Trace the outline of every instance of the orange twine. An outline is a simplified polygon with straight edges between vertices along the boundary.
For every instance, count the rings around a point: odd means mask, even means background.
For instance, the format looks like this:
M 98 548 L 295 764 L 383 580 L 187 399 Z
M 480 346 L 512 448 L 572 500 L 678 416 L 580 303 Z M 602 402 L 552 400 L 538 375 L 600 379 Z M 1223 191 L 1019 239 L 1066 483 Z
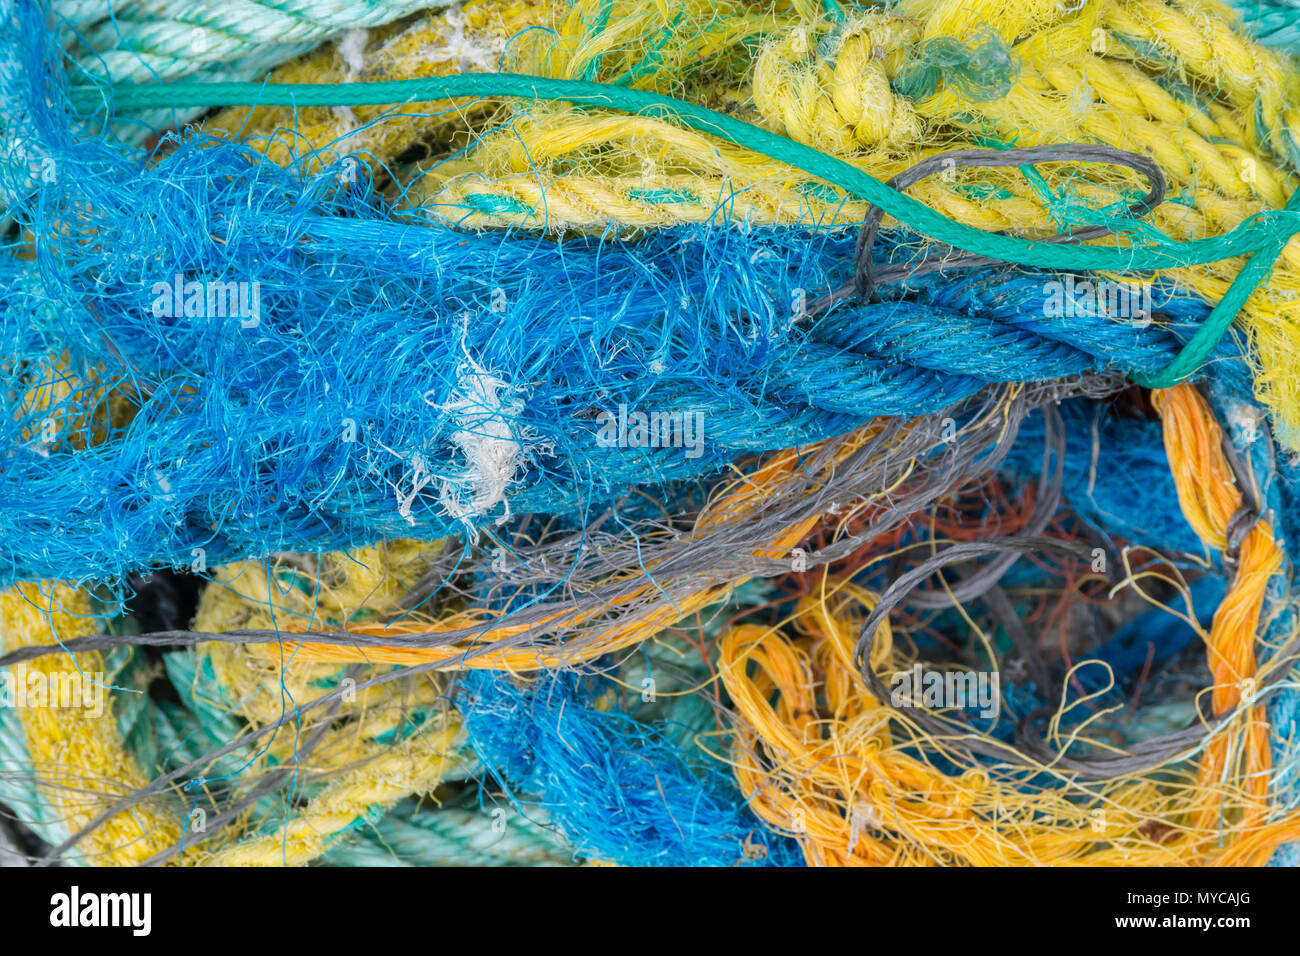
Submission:
M 1244 539 L 1234 580 L 1204 639 L 1214 683 L 1209 694 L 1214 715 L 1231 717 L 1207 742 L 1194 769 L 1181 757 L 1158 770 L 1094 784 L 1044 766 L 1031 769 L 994 761 L 953 775 L 935 765 L 942 756 L 960 762 L 959 753 L 868 693 L 851 659 L 862 621 L 877 596 L 845 580 L 824 577 L 820 594 L 803 597 L 786 627 L 739 625 L 722 636 L 719 671 L 735 707 L 733 763 L 738 781 L 762 820 L 797 837 L 810 865 L 972 864 L 977 865 L 1262 865 L 1281 843 L 1300 835 L 1300 813 L 1269 822 L 1268 790 L 1271 770 L 1268 729 L 1262 705 L 1249 705 L 1260 674 L 1255 654 L 1265 588 L 1282 563 L 1281 550 L 1267 522 L 1259 521 Z M 1221 445 L 1222 434 L 1207 405 L 1192 387 L 1181 385 L 1152 396 L 1164 422 L 1166 448 L 1183 510 L 1196 532 L 1212 547 L 1226 548 L 1228 525 L 1243 499 Z M 874 642 L 872 668 L 901 668 L 886 620 Z

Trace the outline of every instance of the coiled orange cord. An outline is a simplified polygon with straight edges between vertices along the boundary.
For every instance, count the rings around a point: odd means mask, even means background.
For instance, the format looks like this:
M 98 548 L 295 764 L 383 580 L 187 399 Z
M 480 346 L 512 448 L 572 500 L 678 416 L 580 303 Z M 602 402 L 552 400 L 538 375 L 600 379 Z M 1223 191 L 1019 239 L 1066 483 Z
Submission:
M 1092 784 L 1046 767 L 1028 769 L 1011 763 L 977 764 L 873 697 L 860 682 L 852 657 L 859 628 L 877 596 L 847 581 L 825 577 L 819 593 L 802 598 L 784 629 L 742 624 L 722 637 L 719 670 L 736 709 L 733 758 L 737 778 L 757 814 L 773 827 L 794 833 L 812 865 L 945 864 L 1002 865 L 1262 865 L 1279 844 L 1300 834 L 1300 813 L 1269 821 L 1269 730 L 1261 704 L 1250 705 L 1260 674 L 1255 651 L 1265 590 L 1283 561 L 1269 523 L 1259 520 L 1243 539 L 1235 577 L 1205 639 L 1214 683 L 1209 696 L 1214 716 L 1232 715 L 1207 742 L 1195 768 L 1180 758 L 1154 771 Z M 1244 500 L 1222 446 L 1222 433 L 1206 403 L 1192 387 L 1181 385 L 1152 396 L 1164 420 L 1166 447 L 1183 510 L 1198 533 L 1211 547 L 1228 548 L 1228 528 Z M 902 668 L 885 621 L 873 644 L 873 669 Z M 969 769 L 955 773 L 939 767 L 965 759 Z M 1270 660 L 1268 670 L 1291 663 Z
M 1152 403 L 1163 418 L 1165 446 L 1184 515 L 1203 541 L 1221 551 L 1228 547 L 1228 526 L 1245 502 L 1223 450 L 1223 434 L 1210 409 L 1194 387 L 1182 385 L 1152 393 Z M 1207 642 L 1207 659 L 1214 681 L 1210 707 L 1216 717 L 1227 713 L 1244 701 L 1249 706 L 1258 678 L 1255 648 L 1264 596 L 1269 580 L 1282 566 L 1282 552 L 1269 523 L 1259 519 L 1241 541 L 1238 567 L 1231 588 L 1214 616 Z M 1204 786 L 1229 774 L 1237 776 L 1250 798 L 1243 820 L 1245 830 L 1265 820 L 1271 759 L 1263 704 L 1251 707 L 1211 740 L 1201 763 L 1200 776 Z M 1220 809 L 1209 801 L 1198 810 L 1197 826 L 1208 827 L 1216 820 Z

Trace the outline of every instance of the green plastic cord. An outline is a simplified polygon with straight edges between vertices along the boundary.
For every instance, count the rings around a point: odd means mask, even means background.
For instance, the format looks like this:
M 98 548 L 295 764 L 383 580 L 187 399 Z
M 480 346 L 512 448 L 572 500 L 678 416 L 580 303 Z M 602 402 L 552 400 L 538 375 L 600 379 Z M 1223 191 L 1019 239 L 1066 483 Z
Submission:
M 1280 237 L 1251 256 L 1230 285 L 1224 296 L 1170 364 L 1163 370 L 1152 375 L 1131 372 L 1129 377 L 1144 388 L 1152 389 L 1172 387 L 1192 375 L 1207 360 L 1226 333 L 1242 306 L 1269 274 L 1275 261 L 1290 238 L 1290 234 Z M 1300 188 L 1290 196 L 1285 208 L 1293 213 L 1300 212 Z
M 1015 264 L 1049 269 L 1123 272 L 1156 270 L 1204 264 L 1245 255 L 1253 256 L 1210 316 L 1166 371 L 1133 380 L 1169 385 L 1192 373 L 1216 345 L 1245 301 L 1266 276 L 1283 246 L 1300 228 L 1300 209 L 1294 194 L 1284 210 L 1258 214 L 1223 236 L 1125 248 L 1058 244 L 989 233 L 955 221 L 836 157 L 721 113 L 652 92 L 594 82 L 500 73 L 337 84 L 211 83 L 136 84 L 74 87 L 70 92 L 73 107 L 87 113 L 107 104 L 120 111 L 197 107 L 242 106 L 333 107 L 441 101 L 460 97 L 510 97 L 581 104 L 637 114 L 658 116 L 749 149 L 834 184 L 875 205 L 915 231 L 957 249 Z

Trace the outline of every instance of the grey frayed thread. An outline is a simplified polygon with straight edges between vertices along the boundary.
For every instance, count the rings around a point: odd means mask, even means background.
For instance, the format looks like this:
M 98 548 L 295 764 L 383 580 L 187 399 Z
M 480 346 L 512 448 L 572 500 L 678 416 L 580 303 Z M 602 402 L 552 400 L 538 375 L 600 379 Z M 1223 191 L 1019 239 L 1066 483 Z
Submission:
M 1056 553 L 1086 559 L 1091 555 L 1088 546 L 1039 535 L 1015 535 L 983 541 L 957 544 L 938 553 L 894 581 L 865 619 L 854 653 L 863 683 L 883 705 L 907 717 L 953 750 L 988 757 L 1013 766 L 1073 775 L 1090 780 L 1107 780 L 1148 771 L 1190 755 L 1232 719 L 1232 713 L 1211 719 L 1202 716 L 1186 728 L 1104 754 L 1072 756 L 1051 749 L 1046 742 L 1032 734 L 1031 726 L 1043 713 L 1029 714 L 1018 724 L 1014 746 L 979 732 L 962 721 L 935 713 L 900 708 L 893 704 L 889 690 L 871 668 L 869 662 L 877 631 L 891 610 L 900 605 L 923 580 L 944 568 L 989 555 Z M 1300 657 L 1300 632 L 1272 658 L 1273 670 L 1258 683 L 1253 700 L 1261 702 L 1277 690 L 1290 669 L 1284 665 Z M 1032 643 L 1023 632 L 1017 642 Z
M 1063 423 L 1058 410 L 1052 405 L 1045 405 L 1042 409 L 1045 421 L 1045 436 L 1042 472 L 1033 508 L 1025 529 L 1021 533 L 1027 536 L 1036 536 L 1044 531 L 1061 506 L 1064 471 L 1065 436 Z M 910 603 L 917 607 L 934 609 L 979 598 L 996 585 L 1021 556 L 1017 551 L 1009 550 L 1000 554 L 992 561 L 966 577 L 946 592 L 916 592 L 911 594 Z
M 286 776 L 299 774 L 299 764 L 310 756 L 321 742 L 338 714 L 342 700 L 332 702 L 319 722 L 310 729 L 295 749 L 295 760 L 293 764 L 274 768 L 259 776 L 244 794 L 205 823 L 204 832 L 188 832 L 175 844 L 154 854 L 142 862 L 140 866 L 156 866 L 165 863 L 189 848 L 193 848 L 221 832 L 223 828 L 234 821 L 263 795 L 271 792 L 286 781 Z M 362 672 L 360 666 L 352 665 L 344 672 L 354 679 Z
M 889 180 L 886 185 L 900 191 L 934 174 L 959 167 L 1001 167 L 1034 165 L 1051 162 L 1078 163 L 1094 162 L 1131 168 L 1145 177 L 1150 187 L 1148 193 L 1127 208 L 1129 220 L 1140 219 L 1164 202 L 1167 186 L 1160 167 L 1146 156 L 1107 146 L 1080 143 L 1000 150 L 963 149 L 938 153 L 921 161 Z M 945 245 L 935 244 L 937 255 L 918 263 L 901 263 L 877 269 L 871 253 L 885 213 L 878 206 L 870 205 L 860 231 L 855 251 L 855 274 L 852 280 L 810 304 L 809 312 L 813 317 L 850 298 L 867 303 L 875 301 L 875 288 L 938 271 L 1005 265 L 998 260 L 970 253 L 959 252 Z M 1056 235 L 1042 237 L 1036 241 L 1052 244 L 1076 243 L 1113 234 L 1122 220 L 1112 225 L 1089 225 Z
M 485 593 L 459 590 L 444 577 L 440 582 L 426 577 L 404 601 L 412 607 L 440 588 L 461 597 L 502 609 L 502 616 L 491 622 L 439 633 L 366 635 L 331 629 L 285 630 L 249 629 L 218 633 L 170 631 L 136 635 L 95 635 L 51 645 L 18 649 L 0 658 L 0 667 L 52 653 L 98 650 L 129 644 L 180 647 L 211 641 L 248 644 L 274 644 L 303 641 L 363 648 L 381 646 L 433 648 L 474 640 L 503 623 L 528 626 L 525 631 L 487 644 L 481 642 L 439 667 L 452 670 L 480 656 L 507 650 L 534 649 L 575 656 L 615 625 L 673 607 L 702 588 L 723 587 L 742 577 L 774 577 L 791 571 L 791 560 L 754 557 L 781 530 L 868 498 L 879 508 L 867 528 L 803 555 L 808 569 L 840 560 L 980 473 L 997 468 L 1028 413 L 1074 395 L 1103 396 L 1118 389 L 1117 377 L 1087 376 L 1065 382 L 1025 388 L 987 390 L 979 400 L 908 422 L 886 421 L 878 434 L 834 468 L 831 462 L 847 436 L 829 441 L 771 489 L 764 504 L 751 513 L 701 529 L 689 520 L 673 526 L 645 522 L 621 528 L 622 534 L 600 532 L 597 528 L 533 546 L 512 545 L 516 560 L 503 569 L 487 554 L 461 560 L 461 578 L 490 580 Z M 1010 561 L 986 571 L 963 590 L 972 596 L 1001 577 Z M 956 441 L 946 439 L 944 422 L 965 415 L 976 423 Z M 647 569 L 642 576 L 608 580 L 630 566 Z M 883 498 L 880 491 L 898 484 L 907 475 L 907 485 Z M 1043 495 L 1048 504 L 1059 500 L 1059 475 L 1055 491 Z M 587 622 L 593 613 L 612 606 L 620 609 Z
M 16 842 L 9 832 L 9 828 L 6 822 L 0 817 L 0 868 L 23 867 L 28 866 L 28 856 L 21 851 Z

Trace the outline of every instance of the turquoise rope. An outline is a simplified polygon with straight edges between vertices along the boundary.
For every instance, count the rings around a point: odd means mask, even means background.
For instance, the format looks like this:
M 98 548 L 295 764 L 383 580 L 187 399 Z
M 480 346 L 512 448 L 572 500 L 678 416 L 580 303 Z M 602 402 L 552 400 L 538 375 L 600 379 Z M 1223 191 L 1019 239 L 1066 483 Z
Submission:
M 847 22 L 846 17 L 835 0 L 822 0 L 824 12 L 833 18 L 836 22 L 843 23 Z
M 1269 274 L 1275 261 L 1288 240 L 1289 236 L 1283 237 L 1252 255 L 1230 285 L 1225 295 L 1171 363 L 1161 372 L 1151 375 L 1131 373 L 1129 377 L 1138 384 L 1148 389 L 1167 388 L 1177 384 L 1193 374 L 1207 360 L 1227 331 L 1242 306 Z M 1290 197 L 1285 209 L 1294 212 L 1300 212 L 1300 189 Z
M 912 229 L 952 247 L 1005 262 L 1041 268 L 1119 272 L 1182 267 L 1253 255 L 1207 322 L 1168 369 L 1146 380 L 1166 383 L 1189 374 L 1208 355 L 1292 235 L 1300 231 L 1300 212 L 1293 197 L 1285 209 L 1256 215 L 1223 236 L 1125 248 L 1056 244 L 989 233 L 953 220 L 836 157 L 729 116 L 684 101 L 646 91 L 599 83 L 502 73 L 332 84 L 214 83 L 137 84 L 75 87 L 70 91 L 73 107 L 89 113 L 109 99 L 119 111 L 159 108 L 237 106 L 332 107 L 438 101 L 462 97 L 512 97 L 590 105 L 631 113 L 658 115 L 775 159 L 842 188 L 877 206 Z

